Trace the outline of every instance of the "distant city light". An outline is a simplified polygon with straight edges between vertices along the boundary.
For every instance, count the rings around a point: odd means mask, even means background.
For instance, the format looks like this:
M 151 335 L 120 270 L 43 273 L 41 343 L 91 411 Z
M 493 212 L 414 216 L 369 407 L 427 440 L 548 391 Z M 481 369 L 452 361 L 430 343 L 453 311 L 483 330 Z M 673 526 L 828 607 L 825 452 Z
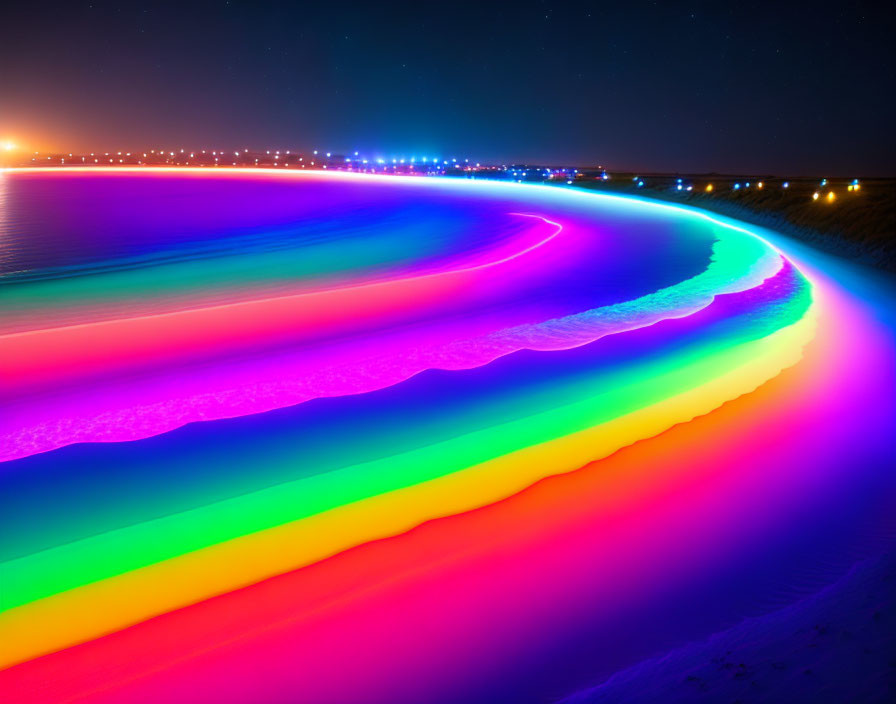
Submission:
M 120 151 L 90 153 L 91 158 L 103 155 L 104 166 L 118 165 L 208 167 L 249 167 L 287 169 L 291 167 L 337 170 L 349 172 L 414 176 L 464 176 L 468 178 L 502 178 L 510 182 L 523 183 L 537 181 L 545 183 L 575 185 L 582 179 L 595 185 L 611 180 L 611 175 L 600 164 L 583 171 L 565 167 L 554 168 L 536 165 L 508 165 L 484 164 L 463 158 L 417 157 L 399 157 L 388 154 L 361 158 L 356 150 L 353 157 L 342 157 L 345 152 L 313 151 L 315 155 L 327 155 L 311 162 L 300 156 L 301 152 L 274 150 L 256 150 L 250 155 L 247 149 L 224 151 L 154 149 L 147 152 L 128 152 Z M 828 178 L 819 179 L 817 190 L 810 194 L 813 201 L 822 200 L 831 205 L 837 200 L 838 190 L 842 181 L 848 193 L 857 193 L 860 188 L 859 179 L 836 179 L 836 185 L 831 186 Z M 53 164 L 68 167 L 80 157 L 82 163 L 87 161 L 87 156 L 57 153 L 47 156 L 48 152 L 35 152 L 30 161 L 35 165 L 49 166 Z M 704 182 L 702 186 L 683 182 L 686 177 L 674 177 L 675 193 L 714 193 L 716 184 Z M 765 181 L 734 183 L 723 181 L 721 189 L 730 187 L 731 194 L 744 189 L 764 189 Z M 24 151 L 9 138 L 0 142 L 0 152 Z M 646 180 L 634 174 L 631 184 L 638 189 L 646 188 Z M 777 181 L 783 189 L 789 189 L 790 183 L 773 177 L 772 188 Z M 669 180 L 666 176 L 652 187 L 667 188 Z M 16 162 L 15 155 L 0 160 L 0 164 Z M 804 182 L 799 180 L 797 196 L 802 197 Z M 861 203 L 861 199 L 851 199 L 849 205 Z M 699 182 L 705 177 L 695 176 Z

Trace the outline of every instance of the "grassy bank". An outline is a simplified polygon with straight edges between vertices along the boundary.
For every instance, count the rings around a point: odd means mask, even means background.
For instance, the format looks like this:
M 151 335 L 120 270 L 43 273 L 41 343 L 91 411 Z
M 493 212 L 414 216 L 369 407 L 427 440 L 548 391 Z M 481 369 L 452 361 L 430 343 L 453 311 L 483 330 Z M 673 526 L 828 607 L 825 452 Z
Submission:
M 587 176 L 575 182 L 577 187 L 599 191 L 633 194 L 702 208 L 771 229 L 807 242 L 820 249 L 896 273 L 896 179 L 860 179 L 858 188 L 849 188 L 853 180 L 832 179 L 822 187 L 820 179 L 785 179 L 761 176 L 620 174 L 614 173 L 609 181 Z

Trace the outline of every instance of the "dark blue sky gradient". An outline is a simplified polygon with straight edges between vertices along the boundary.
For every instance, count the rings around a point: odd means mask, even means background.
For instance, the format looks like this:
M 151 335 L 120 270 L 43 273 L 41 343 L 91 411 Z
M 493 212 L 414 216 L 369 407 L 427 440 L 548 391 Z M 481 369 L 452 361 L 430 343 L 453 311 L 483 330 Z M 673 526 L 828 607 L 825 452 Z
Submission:
M 896 160 L 893 23 L 885 3 L 581 2 L 173 2 L 169 3 L 110 2 L 21 3 L 6 11 L 0 53 L 0 135 L 64 149 L 139 149 L 145 146 L 361 150 L 371 155 L 433 155 L 510 162 L 602 164 L 612 169 L 746 172 L 832 175 L 893 175 Z

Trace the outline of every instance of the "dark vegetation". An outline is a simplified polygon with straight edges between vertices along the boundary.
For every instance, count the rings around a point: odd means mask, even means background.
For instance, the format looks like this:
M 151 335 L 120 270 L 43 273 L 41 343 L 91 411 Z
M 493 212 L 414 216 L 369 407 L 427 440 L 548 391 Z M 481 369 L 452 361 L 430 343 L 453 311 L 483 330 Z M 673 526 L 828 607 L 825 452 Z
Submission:
M 717 175 L 688 175 L 612 174 L 608 181 L 590 173 L 575 182 L 576 187 L 639 195 L 698 207 L 758 225 L 804 241 L 822 250 L 896 273 L 896 179 L 859 179 L 859 189 L 848 190 L 853 179 L 831 179 L 822 187 L 820 179 L 785 179 L 777 177 Z M 682 190 L 677 190 L 681 178 Z

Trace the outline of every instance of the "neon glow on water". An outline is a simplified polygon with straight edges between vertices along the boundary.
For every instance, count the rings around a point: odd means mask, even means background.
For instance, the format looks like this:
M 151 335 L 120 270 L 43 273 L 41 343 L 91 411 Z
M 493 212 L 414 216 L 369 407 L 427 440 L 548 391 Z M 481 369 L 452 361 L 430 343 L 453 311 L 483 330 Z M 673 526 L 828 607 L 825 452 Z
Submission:
M 893 324 L 887 287 L 860 283 L 850 268 L 748 225 L 675 206 L 559 188 L 459 180 L 251 171 L 15 170 L 0 175 L 0 533 L 0 686 L 21 702 L 544 701 L 576 694 L 647 658 L 722 630 L 751 615 L 773 613 L 782 590 L 812 590 L 892 540 Z

